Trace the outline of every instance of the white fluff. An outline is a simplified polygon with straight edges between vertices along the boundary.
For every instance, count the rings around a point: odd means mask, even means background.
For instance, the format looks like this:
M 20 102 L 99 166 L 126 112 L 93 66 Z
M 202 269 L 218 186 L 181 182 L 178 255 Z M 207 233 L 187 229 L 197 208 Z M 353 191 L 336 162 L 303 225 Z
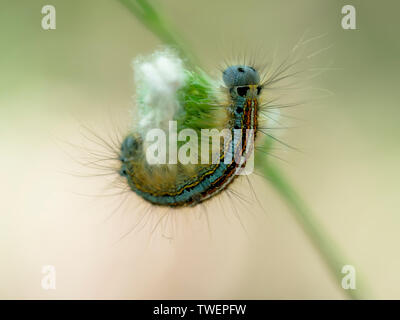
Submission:
M 147 57 L 140 57 L 133 62 L 134 74 L 134 78 L 136 86 L 136 97 L 139 117 L 138 126 L 139 132 L 143 135 L 150 129 L 155 128 L 168 129 L 168 121 L 173 119 L 175 113 L 179 110 L 180 106 L 176 96 L 177 91 L 185 84 L 185 74 L 182 60 L 172 50 L 164 50 L 158 51 Z

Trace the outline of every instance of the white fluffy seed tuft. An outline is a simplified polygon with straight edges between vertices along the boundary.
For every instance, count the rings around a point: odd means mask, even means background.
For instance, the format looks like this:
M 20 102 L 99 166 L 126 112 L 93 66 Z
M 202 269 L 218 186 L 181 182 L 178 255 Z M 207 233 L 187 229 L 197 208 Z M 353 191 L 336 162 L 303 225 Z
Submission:
M 139 132 L 144 135 L 150 129 L 155 128 L 168 129 L 168 120 L 172 120 L 175 114 L 180 108 L 177 98 L 177 91 L 185 84 L 185 72 L 182 60 L 172 50 L 166 49 L 162 51 L 157 51 L 146 57 L 139 57 L 133 62 L 134 76 L 136 87 L 136 99 L 138 110 L 138 118 L 139 116 L 138 126 Z

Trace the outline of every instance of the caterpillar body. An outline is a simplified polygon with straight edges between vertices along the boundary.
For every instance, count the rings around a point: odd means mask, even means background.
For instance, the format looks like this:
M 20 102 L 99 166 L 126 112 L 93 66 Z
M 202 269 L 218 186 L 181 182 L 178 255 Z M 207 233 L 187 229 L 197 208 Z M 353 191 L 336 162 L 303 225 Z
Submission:
M 119 156 L 120 164 L 119 174 L 125 179 L 131 190 L 144 199 L 155 205 L 178 207 L 195 205 L 213 197 L 227 188 L 235 179 L 246 164 L 248 150 L 252 150 L 257 131 L 259 111 L 259 98 L 262 88 L 259 75 L 255 68 L 245 65 L 234 65 L 225 69 L 222 76 L 224 85 L 225 104 L 215 97 L 215 91 L 202 73 L 194 72 L 186 72 L 185 85 L 175 92 L 181 109 L 173 114 L 179 128 L 189 128 L 198 132 L 202 129 L 212 128 L 226 129 L 231 133 L 231 137 L 236 136 L 238 130 L 242 133 L 239 139 L 230 139 L 221 149 L 218 163 L 203 164 L 170 164 L 152 165 L 147 162 L 145 155 L 147 146 L 143 136 L 137 132 L 132 132 L 127 135 L 122 142 Z M 143 104 L 144 99 L 139 97 L 137 102 Z M 231 156 L 227 160 L 228 152 Z

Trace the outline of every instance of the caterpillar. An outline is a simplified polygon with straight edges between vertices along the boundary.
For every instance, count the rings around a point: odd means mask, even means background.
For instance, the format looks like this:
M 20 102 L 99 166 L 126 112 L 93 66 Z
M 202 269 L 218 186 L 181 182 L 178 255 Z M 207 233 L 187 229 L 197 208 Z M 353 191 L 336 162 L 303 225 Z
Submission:
M 275 65 L 274 60 L 265 65 L 256 64 L 249 60 L 235 61 L 221 69 L 220 80 L 216 80 L 197 67 L 188 68 L 183 61 L 173 49 L 158 50 L 149 56 L 135 58 L 133 65 L 136 94 L 133 109 L 129 117 L 130 126 L 124 133 L 120 132 L 120 126 L 112 128 L 113 135 L 117 135 L 116 141 L 103 138 L 92 132 L 97 145 L 107 146 L 108 152 L 102 156 L 103 151 L 95 151 L 88 154 L 96 159 L 86 164 L 96 170 L 105 171 L 102 175 L 119 176 L 110 183 L 119 190 L 115 195 L 124 194 L 126 200 L 135 194 L 146 203 L 167 208 L 176 208 L 196 205 L 213 198 L 225 190 L 230 199 L 231 195 L 246 200 L 243 196 L 230 187 L 252 164 L 251 154 L 254 150 L 258 159 L 267 155 L 282 160 L 275 152 L 280 151 L 275 145 L 277 141 L 283 148 L 297 149 L 281 140 L 282 123 L 291 121 L 290 115 L 281 114 L 282 108 L 297 106 L 302 103 L 288 101 L 287 89 L 296 90 L 295 99 L 299 100 L 305 77 L 297 78 L 299 74 L 310 73 L 310 78 L 325 70 L 321 68 L 309 68 L 299 69 L 301 64 L 306 63 L 317 53 L 298 58 L 305 55 L 297 49 L 304 48 L 304 44 L 311 41 L 301 39 L 291 51 L 287 58 Z M 149 152 L 153 146 L 147 137 L 154 129 L 167 132 L 171 122 L 175 122 L 176 130 L 179 134 L 186 130 L 190 130 L 195 133 L 196 138 L 188 142 L 173 137 L 179 148 L 179 155 L 190 144 L 200 144 L 199 152 L 190 153 L 189 159 L 197 161 L 165 161 L 150 163 L 148 158 Z M 223 135 L 224 144 L 210 145 L 209 139 L 203 140 L 202 130 L 228 131 L 228 135 Z M 166 157 L 174 159 L 170 138 L 175 135 L 168 132 L 168 138 L 163 141 L 167 148 Z M 254 177 L 247 177 L 248 189 L 259 203 L 251 182 Z M 207 150 L 206 155 L 213 161 L 203 162 L 203 146 Z M 268 144 L 259 143 L 263 135 Z M 235 139 L 237 130 L 241 139 Z M 218 154 L 217 161 L 214 161 L 214 154 Z
M 148 82 L 147 86 L 140 83 L 136 84 L 139 91 L 137 100 L 141 125 L 126 136 L 122 141 L 119 156 L 120 163 L 119 174 L 125 179 L 131 190 L 144 199 L 155 205 L 174 207 L 193 206 L 211 198 L 223 191 L 234 181 L 246 165 L 248 155 L 252 150 L 257 131 L 259 112 L 259 98 L 263 88 L 258 71 L 251 65 L 231 65 L 222 72 L 223 90 L 221 99 L 215 89 L 215 84 L 201 71 L 184 71 L 183 77 L 164 73 L 154 69 L 170 68 L 169 72 L 180 73 L 181 63 L 172 53 L 153 54 L 152 62 L 140 62 L 135 65 L 139 70 L 138 81 Z M 165 119 L 172 116 L 180 130 L 189 129 L 199 132 L 204 129 L 227 130 L 230 135 L 228 142 L 218 146 L 219 158 L 215 163 L 200 163 L 149 164 L 145 155 L 149 146 L 140 130 L 149 132 L 149 122 L 165 128 Z M 171 94 L 161 90 L 165 100 L 152 97 L 152 90 L 159 90 L 153 86 L 160 86 L 160 80 L 164 77 L 174 89 Z M 166 109 L 168 116 L 155 121 Z M 199 138 L 202 147 L 210 143 Z M 184 77 L 184 84 L 177 85 Z M 200 152 L 193 157 L 200 159 Z M 153 108 L 155 112 L 148 112 L 148 108 Z M 156 73 L 155 77 L 145 73 Z

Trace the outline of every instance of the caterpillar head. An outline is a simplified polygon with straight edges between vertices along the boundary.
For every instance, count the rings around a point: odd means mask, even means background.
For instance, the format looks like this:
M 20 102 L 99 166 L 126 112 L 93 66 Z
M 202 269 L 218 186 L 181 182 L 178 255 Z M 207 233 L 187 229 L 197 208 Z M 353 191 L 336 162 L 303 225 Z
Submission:
M 225 85 L 229 88 L 232 95 L 244 97 L 248 95 L 255 95 L 257 96 L 261 93 L 262 87 L 260 84 L 260 77 L 257 71 L 253 67 L 244 65 L 235 65 L 227 68 L 223 71 L 223 81 Z

